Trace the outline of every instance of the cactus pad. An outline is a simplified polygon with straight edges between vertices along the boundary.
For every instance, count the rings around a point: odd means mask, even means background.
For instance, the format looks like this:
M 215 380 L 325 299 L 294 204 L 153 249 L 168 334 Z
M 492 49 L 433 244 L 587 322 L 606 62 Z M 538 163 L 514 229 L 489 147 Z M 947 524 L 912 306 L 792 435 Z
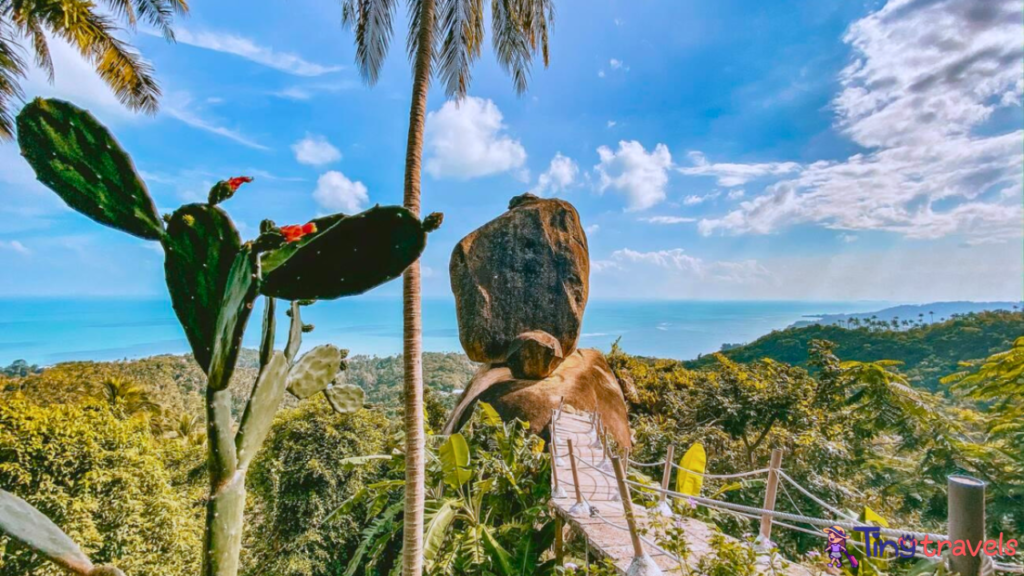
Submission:
M 363 389 L 361 387 L 353 385 L 333 385 L 325 388 L 324 393 L 331 407 L 339 414 L 347 414 L 355 412 L 363 407 L 365 396 Z
M 94 569 L 91 561 L 71 539 L 56 525 L 44 515 L 24 500 L 0 488 L 0 534 L 6 534 L 28 546 L 52 562 L 76 574 L 88 574 Z
M 242 418 L 241 423 L 236 439 L 239 467 L 245 468 L 259 449 L 270 430 L 275 415 L 284 397 L 286 379 L 289 369 L 289 364 L 282 352 L 274 352 L 272 356 L 262 370 L 256 382 Z
M 304 399 L 324 390 L 338 373 L 341 359 L 341 351 L 333 345 L 322 345 L 312 349 L 301 357 L 288 373 L 287 384 L 287 390 L 299 399 Z
M 227 387 L 235 367 L 247 321 L 252 311 L 254 302 L 257 297 L 258 281 L 256 274 L 256 261 L 250 245 L 245 244 L 235 258 L 227 277 L 223 297 L 214 332 L 214 345 L 208 373 L 208 385 L 215 390 L 222 390 Z
M 398 277 L 424 250 L 426 239 L 426 232 L 421 222 L 408 210 L 398 207 L 377 207 L 351 217 L 339 214 L 312 221 L 317 231 L 264 254 L 262 258 L 263 283 L 261 288 L 262 294 L 291 300 L 304 299 L 330 299 L 362 293 L 383 283 Z
M 37 98 L 22 109 L 17 118 L 18 140 L 23 155 L 34 170 L 39 181 L 54 191 L 73 209 L 100 223 L 142 238 L 156 240 L 163 236 L 163 224 L 144 183 L 137 173 L 132 161 L 108 130 L 88 112 L 62 100 Z
M 217 322 L 230 271 L 241 245 L 239 236 L 227 214 L 219 208 L 201 204 L 190 204 L 180 208 L 171 216 L 164 239 L 166 280 L 175 312 L 187 336 L 195 358 L 203 370 L 207 372 L 212 355 Z

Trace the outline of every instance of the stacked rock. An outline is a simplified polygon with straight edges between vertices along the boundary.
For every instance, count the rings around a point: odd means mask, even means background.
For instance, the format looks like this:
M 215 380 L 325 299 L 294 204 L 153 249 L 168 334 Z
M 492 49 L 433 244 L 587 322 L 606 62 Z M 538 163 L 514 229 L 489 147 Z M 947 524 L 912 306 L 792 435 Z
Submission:
M 451 286 L 455 296 L 461 345 L 471 360 L 484 364 L 465 390 L 445 429 L 447 434 L 458 430 L 471 414 L 476 401 L 487 401 L 505 418 L 517 418 L 529 422 L 534 432 L 546 436 L 552 410 L 562 402 L 577 409 L 602 414 L 606 427 L 620 446 L 630 447 L 630 436 L 623 391 L 600 351 L 576 350 L 589 289 L 589 255 L 586 236 L 575 207 L 562 199 L 543 199 L 528 193 L 511 199 L 508 211 L 463 238 L 453 250 L 450 265 Z

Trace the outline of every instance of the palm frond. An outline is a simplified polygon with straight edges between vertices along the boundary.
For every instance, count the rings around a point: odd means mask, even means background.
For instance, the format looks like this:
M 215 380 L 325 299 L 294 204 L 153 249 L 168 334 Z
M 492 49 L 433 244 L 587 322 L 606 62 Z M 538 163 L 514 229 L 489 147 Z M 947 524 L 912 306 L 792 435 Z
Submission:
M 342 0 L 342 23 L 345 28 L 353 28 L 355 32 L 356 61 L 363 79 L 367 84 L 372 85 L 376 83 L 388 51 L 393 33 L 393 23 L 397 4 L 397 0 Z
M 94 64 L 97 74 L 106 82 L 120 102 L 130 109 L 152 113 L 156 111 L 160 93 L 151 65 L 144 61 L 138 53 L 116 37 L 117 29 L 109 18 L 94 12 L 92 3 L 82 1 L 67 1 L 59 3 L 61 7 L 50 11 L 46 14 L 48 26 L 52 31 L 76 47 L 83 56 Z
M 438 7 L 436 32 L 440 49 L 434 54 L 438 73 L 444 85 L 447 97 L 465 98 L 471 78 L 471 68 L 474 61 L 479 58 L 484 34 L 483 0 L 440 0 Z
M 25 62 L 18 50 L 13 38 L 8 34 L 5 26 L 0 21 L 0 141 L 9 140 L 13 137 L 14 118 L 10 110 L 11 99 L 21 99 L 23 95 L 18 82 L 20 78 L 24 78 L 26 73 Z
M 492 0 L 492 27 L 494 51 L 502 68 L 511 75 L 517 94 L 523 94 L 527 88 L 533 56 L 540 51 L 545 67 L 549 62 L 548 29 L 554 18 L 553 4 L 551 0 Z
M 187 13 L 187 4 L 177 2 L 173 0 L 134 0 L 134 5 L 139 19 L 159 29 L 167 40 L 174 40 L 172 25 L 175 12 L 182 14 Z M 111 0 L 117 2 L 123 2 L 127 0 Z

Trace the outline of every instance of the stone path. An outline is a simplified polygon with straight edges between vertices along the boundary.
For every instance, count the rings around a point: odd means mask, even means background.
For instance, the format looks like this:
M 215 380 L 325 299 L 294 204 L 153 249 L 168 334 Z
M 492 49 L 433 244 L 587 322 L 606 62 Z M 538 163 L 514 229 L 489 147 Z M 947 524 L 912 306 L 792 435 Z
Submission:
M 626 574 L 634 558 L 634 550 L 629 532 L 625 529 L 627 521 L 622 503 L 617 496 L 619 492 L 611 467 L 607 468 L 610 477 L 595 469 L 603 459 L 601 448 L 591 445 L 589 415 L 563 413 L 557 423 L 557 477 L 566 497 L 552 499 L 550 505 L 556 514 L 575 531 L 585 535 L 591 552 L 600 558 L 609 558 L 622 574 Z M 649 542 L 643 542 L 644 550 L 665 574 L 685 574 L 677 560 L 651 544 L 656 542 L 652 525 L 656 516 L 638 504 L 634 504 L 634 512 L 640 531 Z M 699 520 L 687 518 L 680 521 L 690 553 L 689 566 L 694 568 L 701 558 L 712 550 L 709 543 L 714 529 Z M 569 513 L 576 500 L 567 442 L 571 438 L 575 455 L 584 462 L 577 462 L 577 470 L 583 499 L 596 510 L 596 514 L 580 516 Z M 759 573 L 799 576 L 811 576 L 812 572 L 805 567 L 774 557 L 774 571 L 766 554 L 760 554 L 758 560 Z

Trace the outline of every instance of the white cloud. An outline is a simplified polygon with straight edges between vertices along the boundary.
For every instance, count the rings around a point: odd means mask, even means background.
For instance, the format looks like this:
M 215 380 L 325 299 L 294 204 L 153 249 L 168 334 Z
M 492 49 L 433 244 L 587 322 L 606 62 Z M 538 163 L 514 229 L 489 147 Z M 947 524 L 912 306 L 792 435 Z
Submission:
M 755 260 L 733 261 L 707 261 L 701 258 L 688 255 L 680 248 L 665 250 L 642 252 L 626 248 L 612 252 L 611 261 L 623 268 L 630 264 L 651 266 L 671 272 L 673 276 L 684 276 L 707 282 L 734 284 L 776 284 L 776 278 L 769 270 Z
M 745 196 L 745 190 L 741 189 L 731 190 L 727 195 L 728 200 L 734 200 L 742 198 Z
M 588 236 L 596 234 L 600 229 L 600 226 L 597 224 L 593 224 L 586 227 L 585 231 Z
M 604 78 L 606 75 L 606 74 L 603 69 L 601 69 L 597 72 L 597 76 L 600 78 Z
M 341 70 L 342 66 L 328 66 L 309 62 L 295 54 L 275 51 L 274 49 L 256 44 L 253 40 L 230 33 L 209 31 L 193 32 L 183 28 L 175 28 L 175 37 L 177 42 L 214 51 L 235 55 L 268 67 L 297 76 L 318 76 Z
M 706 201 L 710 201 L 716 199 L 720 196 L 720 192 L 716 191 L 703 195 L 688 195 L 683 200 L 683 204 L 689 206 L 701 204 Z
M 641 218 L 640 221 L 662 225 L 671 225 L 685 223 L 691 223 L 696 221 L 696 219 L 691 217 L 665 216 L 652 216 L 654 217 Z
M 609 65 L 613 70 L 622 68 L 623 64 L 622 61 L 613 58 L 609 61 Z
M 426 171 L 436 178 L 452 178 L 465 180 L 520 169 L 525 163 L 527 155 L 521 143 L 506 134 L 502 114 L 493 101 L 474 97 L 468 97 L 460 101 L 448 101 L 438 110 L 428 114 L 426 122 Z
M 579 170 L 577 163 L 570 158 L 564 156 L 558 151 L 551 161 L 548 170 L 539 176 L 537 185 L 533 191 L 535 194 L 542 195 L 549 192 L 555 194 L 565 190 L 573 184 L 578 176 Z
M 18 240 L 4 241 L 0 240 L 0 250 L 8 250 L 14 252 L 23 256 L 27 256 L 31 254 L 31 251 L 27 248 Z
M 601 161 L 595 168 L 600 180 L 598 189 L 602 192 L 610 188 L 624 195 L 627 200 L 627 210 L 634 211 L 646 209 L 663 201 L 666 196 L 665 189 L 668 182 L 668 170 L 672 165 L 671 154 L 665 144 L 657 144 L 652 152 L 648 153 L 638 141 L 620 141 L 618 150 L 614 151 L 605 145 L 597 149 Z
M 611 128 L 615 127 L 617 124 L 617 122 L 613 120 L 608 120 L 610 121 L 607 121 L 606 127 L 610 129 Z
M 165 97 L 161 111 L 168 115 L 192 127 L 218 135 L 254 149 L 263 150 L 271 149 L 247 137 L 235 130 L 219 125 L 214 121 L 203 117 L 193 105 L 193 101 L 190 95 L 184 92 L 179 92 Z
M 993 301 L 1018 299 L 1024 288 L 1024 277 L 1006 272 L 1008 262 L 1020 262 L 1024 252 L 1021 243 L 1004 243 L 997 245 L 951 245 L 938 250 L 931 246 L 880 250 L 864 247 L 815 256 L 779 256 L 755 260 L 722 261 L 701 258 L 678 249 L 647 251 L 627 249 L 615 251 L 608 258 L 591 261 L 591 271 L 602 276 L 591 284 L 591 297 L 730 299 L 759 300 L 773 299 L 846 301 L 871 300 L 921 302 L 959 300 Z
M 793 162 L 777 162 L 746 164 L 726 163 L 710 163 L 700 151 L 692 151 L 687 154 L 694 166 L 678 167 L 679 172 L 692 176 L 711 176 L 716 178 L 719 185 L 725 187 L 731 187 L 743 185 L 751 180 L 767 176 L 791 173 L 799 169 L 800 165 Z
M 300 101 L 308 100 L 312 98 L 313 94 L 308 90 L 298 87 L 290 87 L 279 91 L 271 93 L 275 96 L 286 99 Z
M 860 238 L 856 235 L 847 233 L 843 233 L 838 235 L 838 237 L 842 242 L 847 243 L 851 243 L 855 242 Z
M 918 239 L 932 239 L 954 234 L 964 236 L 969 243 L 1006 241 L 1021 238 L 1024 155 L 1022 130 L 1001 133 L 993 127 L 978 130 L 999 107 L 1019 106 L 1024 87 L 1019 68 L 1023 52 L 1019 41 L 1021 6 L 1016 0 L 922 2 L 906 0 L 892 0 L 880 10 L 852 24 L 844 39 L 853 48 L 854 59 L 839 77 L 842 90 L 834 100 L 840 130 L 858 144 L 874 149 L 840 161 L 822 161 L 800 167 L 793 177 L 769 185 L 761 195 L 741 203 L 735 211 L 700 222 L 701 233 L 769 233 L 791 224 L 812 223 L 840 230 L 883 230 Z M 695 166 L 686 173 L 709 172 L 709 166 L 702 156 L 694 156 Z M 739 172 L 763 166 L 738 164 Z
M 318 205 L 327 210 L 351 213 L 361 212 L 369 202 L 367 188 L 363 183 L 358 181 L 354 182 L 338 171 L 328 171 L 319 177 L 313 196 Z
M 314 166 L 318 166 L 338 161 L 342 157 L 341 152 L 328 141 L 324 136 L 307 134 L 304 138 L 292 145 L 292 149 L 295 154 L 296 159 L 299 163 Z

